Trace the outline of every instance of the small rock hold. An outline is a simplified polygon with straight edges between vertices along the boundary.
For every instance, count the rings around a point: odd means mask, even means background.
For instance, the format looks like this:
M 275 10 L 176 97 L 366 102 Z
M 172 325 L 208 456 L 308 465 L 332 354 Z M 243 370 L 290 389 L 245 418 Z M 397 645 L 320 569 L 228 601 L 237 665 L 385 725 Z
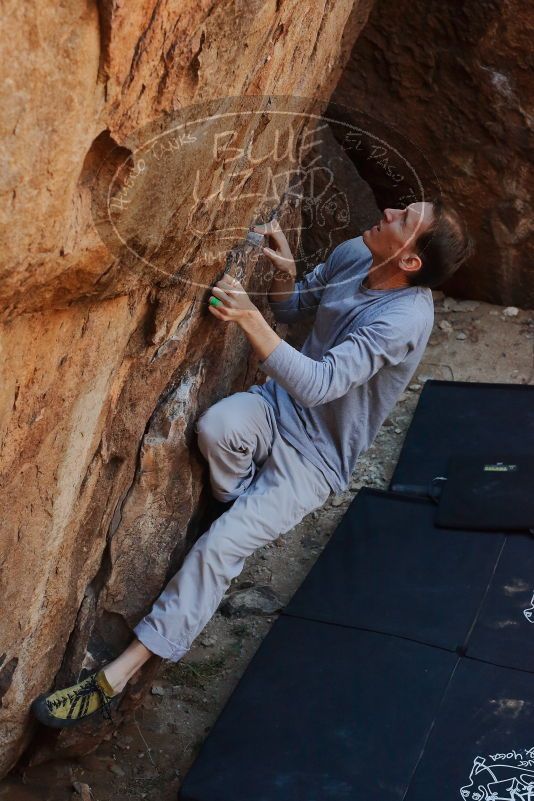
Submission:
M 91 801 L 92 797 L 92 792 L 90 787 L 88 784 L 76 781 L 72 785 L 76 793 L 81 797 L 81 801 Z
M 283 604 L 273 591 L 271 587 L 264 585 L 258 585 L 251 588 L 234 592 L 224 598 L 218 610 L 226 617 L 241 617 L 248 614 L 271 614 L 281 609 Z
M 464 300 L 460 301 L 457 301 L 453 311 L 464 311 L 466 312 L 473 311 L 479 307 L 479 302 L 471 300 Z
M 473 311 L 479 307 L 479 302 L 471 300 L 462 300 L 458 301 L 453 298 L 446 298 L 443 303 L 443 307 L 446 311 L 461 312 L 466 312 Z
M 199 644 L 204 647 L 210 647 L 216 644 L 217 641 L 215 637 L 211 636 L 205 636 L 199 639 Z
M 163 687 L 158 685 L 154 685 L 151 689 L 151 694 L 157 696 L 164 696 L 165 692 L 164 688 Z
M 127 775 L 126 774 L 124 770 L 117 764 L 112 764 L 109 768 L 110 772 L 114 774 L 119 777 L 123 777 Z
M 463 332 L 459 332 L 456 336 L 455 338 L 458 340 L 463 340 L 467 339 L 467 335 Z
M 341 506 L 344 502 L 344 498 L 341 496 L 335 496 L 331 501 L 331 506 L 336 507 L 337 507 Z
M 506 307 L 503 311 L 503 315 L 506 317 L 510 318 L 515 317 L 519 314 L 519 310 L 517 307 L 509 306 L 510 307 Z
M 447 332 L 452 331 L 452 324 L 447 320 L 443 320 L 438 323 L 439 328 L 443 331 Z
M 409 385 L 408 389 L 413 392 L 417 391 L 421 389 L 421 384 L 417 383 L 414 383 Z
M 401 429 L 399 428 L 395 428 L 394 430 L 396 434 L 400 434 L 401 433 Z

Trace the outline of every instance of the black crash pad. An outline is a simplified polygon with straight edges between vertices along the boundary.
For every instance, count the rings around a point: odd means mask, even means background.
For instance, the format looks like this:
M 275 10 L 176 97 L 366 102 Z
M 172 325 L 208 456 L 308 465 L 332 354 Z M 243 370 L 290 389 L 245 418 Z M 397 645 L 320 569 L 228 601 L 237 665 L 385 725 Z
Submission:
M 436 507 L 432 501 L 404 497 L 393 493 L 365 488 L 354 499 L 327 545 L 301 586 L 284 609 L 284 614 L 397 635 L 451 650 L 463 649 L 483 600 L 505 541 L 504 535 L 434 528 L 433 521 Z
M 475 626 L 468 642 L 467 655 L 496 664 L 534 672 L 534 540 L 531 535 L 510 534 L 500 556 Z
M 534 540 L 530 534 L 504 534 L 441 529 L 433 526 L 434 502 L 364 487 L 355 498 L 310 572 L 282 612 L 287 615 L 400 636 L 460 653 L 499 665 L 534 672 Z
M 426 484 L 438 475 L 445 475 L 449 457 L 455 453 L 468 451 L 475 455 L 482 455 L 493 452 L 497 461 L 499 454 L 534 453 L 534 386 L 515 384 L 497 384 L 430 380 L 425 383 L 403 445 L 398 462 L 390 483 L 390 489 L 394 490 L 396 484 Z
M 286 616 L 278 619 L 261 645 L 216 722 L 181 787 L 179 797 L 183 801 L 395 801 L 403 799 L 458 657 L 454 654 L 403 639 Z
M 498 667 L 469 659 L 461 659 L 445 695 L 434 727 L 407 794 L 406 801 L 453 801 L 528 801 L 534 797 L 534 675 L 527 673 Z
M 267 636 L 223 710 L 180 789 L 180 801 L 418 801 L 534 801 L 534 585 L 534 543 L 529 535 L 437 529 L 434 502 L 366 489 L 355 499 L 314 567 Z M 424 387 L 391 484 L 426 484 L 445 471 L 453 453 L 522 453 L 534 451 L 534 387 L 429 380 Z
M 494 453 L 488 452 L 485 457 L 459 454 L 449 460 L 446 473 L 447 481 L 439 481 L 439 502 L 435 519 L 435 526 L 475 530 L 528 533 L 531 528 L 534 534 L 534 454 L 521 455 L 516 452 L 508 457 L 504 452 L 499 452 L 499 460 L 495 460 Z

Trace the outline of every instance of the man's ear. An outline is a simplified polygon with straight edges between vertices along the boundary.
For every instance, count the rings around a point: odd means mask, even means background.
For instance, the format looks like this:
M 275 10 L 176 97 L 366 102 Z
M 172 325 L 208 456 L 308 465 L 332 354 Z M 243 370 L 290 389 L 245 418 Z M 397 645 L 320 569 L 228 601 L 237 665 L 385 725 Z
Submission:
M 422 264 L 422 260 L 417 254 L 412 252 L 406 254 L 401 257 L 398 264 L 401 269 L 407 272 L 416 272 L 421 268 Z

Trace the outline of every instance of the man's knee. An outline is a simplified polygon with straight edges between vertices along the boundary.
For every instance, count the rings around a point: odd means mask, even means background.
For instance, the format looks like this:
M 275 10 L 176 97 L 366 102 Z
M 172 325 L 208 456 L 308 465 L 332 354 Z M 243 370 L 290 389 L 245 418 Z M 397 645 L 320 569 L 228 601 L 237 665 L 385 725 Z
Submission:
M 235 421 L 230 413 L 230 408 L 222 400 L 217 402 L 206 410 L 197 420 L 195 428 L 197 435 L 200 448 L 203 452 L 215 445 L 215 446 L 224 441 L 232 441 L 232 435 L 235 429 Z
M 224 412 L 219 405 L 219 403 L 216 403 L 201 414 L 196 423 L 195 428 L 200 448 L 203 452 L 221 441 L 225 434 L 226 424 Z

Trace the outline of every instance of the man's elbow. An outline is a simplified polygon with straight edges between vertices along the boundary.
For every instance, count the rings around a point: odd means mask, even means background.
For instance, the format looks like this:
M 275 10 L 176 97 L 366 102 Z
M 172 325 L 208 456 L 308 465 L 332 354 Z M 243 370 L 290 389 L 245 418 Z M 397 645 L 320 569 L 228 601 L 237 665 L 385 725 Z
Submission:
M 313 408 L 321 405 L 326 402 L 325 393 L 319 394 L 315 393 L 306 393 L 297 395 L 293 395 L 294 399 L 304 408 Z
M 330 400 L 338 396 L 334 391 L 334 386 L 330 374 L 323 376 L 323 380 L 319 379 L 314 381 L 310 380 L 308 388 L 304 391 L 298 393 L 299 397 L 294 398 L 305 408 L 313 408 L 325 404 Z

